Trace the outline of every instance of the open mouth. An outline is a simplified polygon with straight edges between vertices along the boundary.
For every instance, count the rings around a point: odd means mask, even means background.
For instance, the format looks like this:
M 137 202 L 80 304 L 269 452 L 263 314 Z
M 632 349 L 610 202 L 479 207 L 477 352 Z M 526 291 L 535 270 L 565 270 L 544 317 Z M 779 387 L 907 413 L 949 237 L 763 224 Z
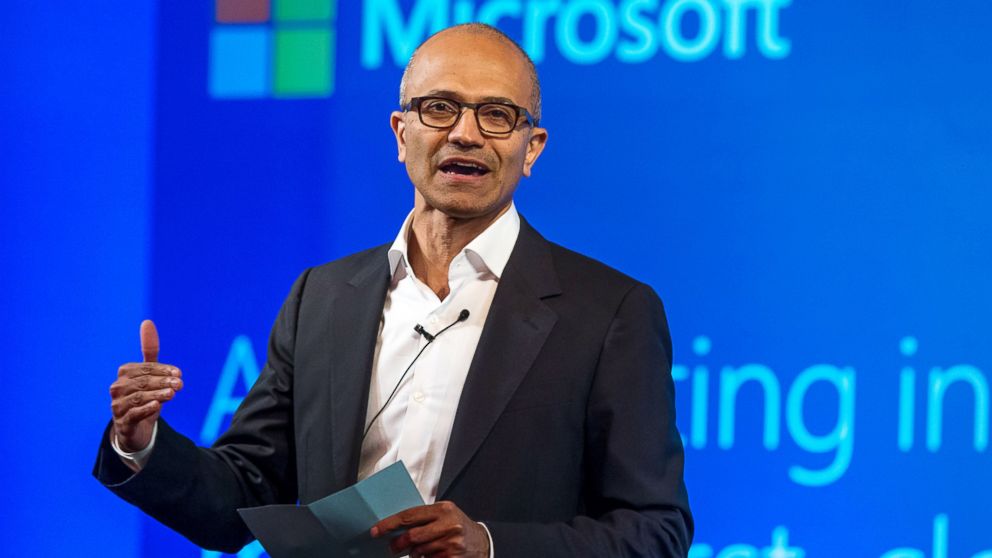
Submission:
M 439 167 L 442 172 L 446 174 L 465 176 L 483 176 L 491 171 L 480 164 L 466 161 L 451 161 L 443 164 Z

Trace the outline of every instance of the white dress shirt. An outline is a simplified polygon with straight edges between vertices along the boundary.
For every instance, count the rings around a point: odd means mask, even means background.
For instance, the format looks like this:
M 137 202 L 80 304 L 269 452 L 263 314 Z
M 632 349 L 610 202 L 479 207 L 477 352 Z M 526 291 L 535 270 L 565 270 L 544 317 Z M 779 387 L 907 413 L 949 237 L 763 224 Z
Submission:
M 408 216 L 388 253 L 392 280 L 386 296 L 374 358 L 365 428 L 381 409 L 362 445 L 359 478 L 363 479 L 400 460 L 404 462 L 425 502 L 435 502 L 442 468 L 461 392 L 498 284 L 520 229 L 519 216 L 512 204 L 509 209 L 461 251 L 451 262 L 448 274 L 449 293 L 443 301 L 414 275 L 409 265 L 407 240 L 413 213 Z M 419 323 L 431 335 L 456 322 L 462 309 L 469 310 L 469 317 L 438 336 L 416 361 L 396 388 L 401 376 L 428 340 L 413 329 Z M 395 388 L 397 392 L 386 406 L 386 401 Z

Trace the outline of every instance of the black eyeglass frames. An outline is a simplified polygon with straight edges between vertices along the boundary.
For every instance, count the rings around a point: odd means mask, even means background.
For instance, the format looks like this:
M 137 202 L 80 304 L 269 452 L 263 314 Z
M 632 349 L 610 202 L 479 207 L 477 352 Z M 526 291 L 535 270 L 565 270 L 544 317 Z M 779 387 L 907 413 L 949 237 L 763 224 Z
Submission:
M 454 127 L 466 107 L 473 110 L 479 129 L 483 132 L 491 134 L 508 134 L 514 131 L 523 118 L 531 127 L 537 126 L 538 122 L 527 109 L 511 103 L 495 102 L 473 103 L 463 102 L 444 97 L 414 97 L 401 109 L 405 111 L 416 110 L 420 120 L 424 125 L 433 128 L 442 129 Z

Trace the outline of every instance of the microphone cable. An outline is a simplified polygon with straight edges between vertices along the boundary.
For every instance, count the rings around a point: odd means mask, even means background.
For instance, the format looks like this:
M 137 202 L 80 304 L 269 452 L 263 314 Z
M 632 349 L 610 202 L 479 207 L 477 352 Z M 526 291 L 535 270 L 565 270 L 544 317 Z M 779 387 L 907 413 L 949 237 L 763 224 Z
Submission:
M 372 426 L 395 396 L 406 375 L 428 346 L 432 344 L 436 338 L 458 323 L 467 320 L 470 314 L 469 310 L 462 308 L 456 320 L 441 330 L 436 334 L 431 334 L 424 329 L 422 325 L 416 323 L 414 330 L 426 339 L 427 343 L 423 346 L 407 367 L 396 384 L 386 401 L 379 410 L 373 417 L 364 431 L 362 438 L 363 443 L 370 431 Z

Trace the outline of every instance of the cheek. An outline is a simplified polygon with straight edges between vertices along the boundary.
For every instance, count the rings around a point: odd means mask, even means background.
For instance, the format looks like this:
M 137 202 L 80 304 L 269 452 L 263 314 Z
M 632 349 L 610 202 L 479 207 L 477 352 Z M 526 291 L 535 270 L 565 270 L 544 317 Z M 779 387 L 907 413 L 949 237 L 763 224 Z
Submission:
M 527 169 L 526 164 L 526 153 L 527 155 L 526 143 L 518 146 L 514 146 L 514 149 L 510 151 L 504 159 L 506 172 L 515 174 L 522 173 L 526 174 Z
M 427 138 L 422 137 L 418 134 L 406 134 L 407 139 L 406 143 L 407 158 L 416 163 L 427 163 L 429 152 L 430 154 L 430 143 Z
M 408 140 L 405 144 L 404 155 L 406 167 L 411 174 L 427 175 L 430 171 L 430 153 L 429 146 L 424 142 L 417 139 L 414 134 L 408 134 Z

